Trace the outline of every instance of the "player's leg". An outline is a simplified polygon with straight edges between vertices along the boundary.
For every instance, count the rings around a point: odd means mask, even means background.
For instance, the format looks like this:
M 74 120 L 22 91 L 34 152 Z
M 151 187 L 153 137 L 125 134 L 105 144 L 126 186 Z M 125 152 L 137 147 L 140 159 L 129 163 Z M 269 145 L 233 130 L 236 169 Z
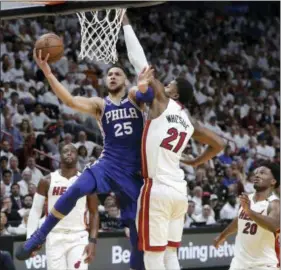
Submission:
M 46 252 L 47 266 L 47 270 L 62 269 L 67 269 L 67 263 L 65 254 L 64 235 L 56 233 L 50 233 L 47 238 L 46 243 Z
M 152 184 L 152 180 L 146 180 L 145 184 L 143 187 L 139 198 L 137 216 L 137 223 L 139 240 L 139 249 L 144 251 L 144 261 L 146 270 L 154 270 L 156 265 L 159 270 L 165 269 L 164 260 L 164 254 L 168 241 L 168 229 L 171 212 L 169 193 L 167 194 L 165 186 Z
M 157 266 L 157 270 L 164 270 L 166 269 L 164 263 L 164 251 L 158 251 L 160 252 L 154 251 L 145 251 L 144 254 L 144 259 L 146 270 L 155 270 Z
M 143 181 L 141 177 L 129 172 L 124 173 L 123 170 L 121 173 L 114 169 L 114 174 L 110 175 L 116 179 L 121 179 L 124 184 L 121 189 L 116 195 L 118 200 L 121 212 L 121 218 L 125 226 L 129 228 L 130 232 L 131 253 L 130 258 L 130 270 L 144 270 L 143 251 L 138 250 L 138 236 L 135 222 L 137 209 L 137 201 Z
M 180 245 L 182 237 L 184 222 L 184 218 L 188 207 L 187 198 L 181 194 L 176 191 L 170 190 L 173 195 L 173 204 L 172 217 L 169 223 L 168 240 L 168 245 L 164 257 L 165 266 L 167 270 L 180 270 L 180 265 L 178 259 L 177 253 L 177 249 Z
M 84 262 L 85 256 L 86 255 L 83 255 L 84 250 L 88 243 L 88 237 L 89 235 L 87 231 L 79 233 L 70 236 L 73 238 L 68 247 L 68 251 L 66 255 L 67 265 L 67 266 L 66 270 L 73 270 L 77 269 L 82 270 L 87 270 L 89 265 Z
M 131 221 L 129 224 L 130 236 L 131 249 L 130 264 L 130 269 L 133 270 L 143 270 L 145 269 L 144 264 L 144 255 L 142 250 L 141 252 L 138 248 L 138 236 L 136 226 L 134 221 Z

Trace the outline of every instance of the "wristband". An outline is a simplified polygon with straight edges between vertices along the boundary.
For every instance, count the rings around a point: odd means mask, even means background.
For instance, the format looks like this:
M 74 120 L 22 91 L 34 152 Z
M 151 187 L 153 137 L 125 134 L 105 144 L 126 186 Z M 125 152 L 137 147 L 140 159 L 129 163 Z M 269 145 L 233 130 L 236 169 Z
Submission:
M 97 240 L 98 239 L 94 238 L 89 237 L 88 241 L 89 239 L 89 243 L 97 244 Z

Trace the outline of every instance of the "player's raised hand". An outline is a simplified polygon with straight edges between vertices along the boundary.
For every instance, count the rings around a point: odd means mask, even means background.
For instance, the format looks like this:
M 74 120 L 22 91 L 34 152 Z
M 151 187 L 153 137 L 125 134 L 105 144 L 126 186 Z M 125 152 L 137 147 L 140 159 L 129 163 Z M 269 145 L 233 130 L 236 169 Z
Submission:
M 250 210 L 250 200 L 247 194 L 243 193 L 241 193 L 243 194 L 239 196 L 241 206 L 245 212 L 246 213 L 248 213 Z
M 33 57 L 39 67 L 43 72 L 46 77 L 47 75 L 51 74 L 51 69 L 47 61 L 48 61 L 50 55 L 48 53 L 47 55 L 44 60 L 43 58 L 42 60 L 42 50 L 39 50 L 38 56 L 37 57 L 36 50 L 35 48 L 33 51 Z
M 138 78 L 138 89 L 143 93 L 147 91 L 147 88 L 150 83 L 151 83 L 154 78 L 154 70 L 150 65 L 149 67 L 145 67 L 140 74 Z
M 91 263 L 94 258 L 96 254 L 96 244 L 92 243 L 89 243 L 85 248 L 83 254 L 83 255 L 86 254 L 86 259 L 85 257 L 84 262 L 88 264 Z
M 222 244 L 223 244 L 226 239 L 220 234 L 219 236 L 214 239 L 214 244 L 215 248 L 217 248 Z

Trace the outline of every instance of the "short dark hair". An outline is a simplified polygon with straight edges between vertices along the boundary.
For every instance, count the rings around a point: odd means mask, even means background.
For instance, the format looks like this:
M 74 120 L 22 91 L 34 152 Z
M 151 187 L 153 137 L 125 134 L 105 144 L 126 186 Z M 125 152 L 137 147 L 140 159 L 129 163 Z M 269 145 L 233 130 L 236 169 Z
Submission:
M 19 95 L 17 92 L 13 91 L 10 95 L 10 98 L 12 98 L 16 96 L 20 96 Z
M 273 176 L 276 181 L 275 188 L 278 188 L 280 185 L 280 165 L 276 163 L 268 161 L 263 161 L 259 163 L 258 163 L 256 167 L 254 168 L 262 167 L 262 166 L 267 168 L 270 169 L 271 172 Z
M 32 195 L 28 194 L 24 196 L 23 199 L 23 200 L 27 197 L 31 197 L 33 199 Z
M 126 69 L 119 64 L 117 64 L 119 63 L 115 64 L 108 68 L 106 74 L 108 74 L 109 70 L 113 68 L 117 68 L 121 69 L 124 73 L 126 76 Z
M 12 172 L 10 170 L 6 169 L 7 170 L 3 170 L 2 174 L 3 176 L 8 173 L 8 174 L 12 175 Z
M 18 186 L 20 189 L 20 187 L 18 183 L 14 183 L 11 185 L 11 189 L 13 186 Z
M 175 79 L 179 96 L 179 102 L 183 104 L 183 105 L 187 105 L 188 103 L 193 101 L 194 96 L 194 92 L 193 87 L 190 83 L 190 82 L 185 79 L 181 77 L 177 77 L 179 78 Z
M 4 156 L 0 157 L 0 164 L 4 159 L 7 163 L 8 161 L 8 160 L 7 156 Z

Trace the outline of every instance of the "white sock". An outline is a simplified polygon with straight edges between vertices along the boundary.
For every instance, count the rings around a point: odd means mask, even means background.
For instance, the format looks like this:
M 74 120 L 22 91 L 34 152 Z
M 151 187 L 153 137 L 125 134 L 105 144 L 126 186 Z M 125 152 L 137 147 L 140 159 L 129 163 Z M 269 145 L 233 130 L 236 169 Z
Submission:
M 145 251 L 144 254 L 144 261 L 146 270 L 165 270 L 164 259 L 164 251 L 162 252 L 157 252 Z
M 164 256 L 165 269 L 168 270 L 180 270 L 180 267 L 177 254 L 177 249 L 172 247 L 167 247 L 165 251 Z

